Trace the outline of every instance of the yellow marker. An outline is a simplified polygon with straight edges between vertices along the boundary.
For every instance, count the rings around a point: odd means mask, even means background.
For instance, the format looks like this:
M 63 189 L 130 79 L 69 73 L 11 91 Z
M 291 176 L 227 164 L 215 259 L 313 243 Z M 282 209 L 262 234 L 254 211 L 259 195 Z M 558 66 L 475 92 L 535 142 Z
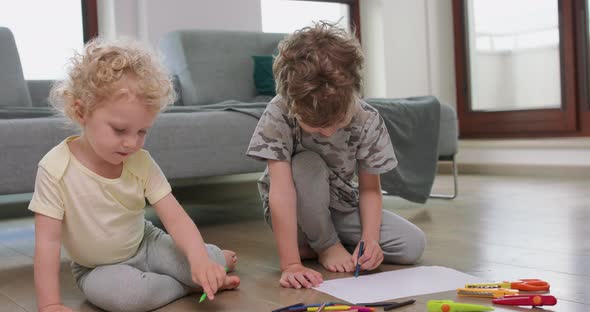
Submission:
M 484 288 L 457 288 L 457 294 L 461 296 L 481 297 L 486 298 L 499 298 L 503 297 L 507 295 L 516 295 L 520 292 L 517 290 L 501 288 L 492 289 Z
M 337 311 L 348 310 L 352 307 L 351 306 L 343 305 L 335 305 L 333 306 L 328 306 L 324 307 L 322 311 Z M 318 307 L 309 307 L 308 306 L 307 311 L 316 311 L 320 308 Z

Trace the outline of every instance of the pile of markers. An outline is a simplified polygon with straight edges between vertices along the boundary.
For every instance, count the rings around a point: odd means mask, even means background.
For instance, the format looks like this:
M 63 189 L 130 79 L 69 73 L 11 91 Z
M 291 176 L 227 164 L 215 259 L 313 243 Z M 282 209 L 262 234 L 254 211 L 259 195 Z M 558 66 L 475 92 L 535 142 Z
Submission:
M 375 307 L 382 307 L 386 311 L 392 310 L 398 308 L 415 303 L 415 300 L 409 300 L 402 302 L 393 302 L 371 303 L 361 303 L 352 305 L 344 303 L 332 302 L 313 304 L 309 304 L 299 303 L 274 310 L 271 312 L 299 312 L 310 311 L 319 312 L 326 311 L 335 312 L 339 311 L 354 312 L 368 312 L 375 311 Z

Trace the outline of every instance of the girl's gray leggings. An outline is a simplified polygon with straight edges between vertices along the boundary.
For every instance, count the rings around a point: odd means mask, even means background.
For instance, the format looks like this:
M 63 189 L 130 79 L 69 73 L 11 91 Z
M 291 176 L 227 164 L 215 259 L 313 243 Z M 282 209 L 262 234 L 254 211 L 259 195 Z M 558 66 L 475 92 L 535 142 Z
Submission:
M 132 258 L 117 264 L 100 266 L 93 269 L 84 267 L 72 262 L 72 271 L 77 284 L 89 301 L 100 308 L 109 311 L 150 311 L 165 305 L 200 288 L 197 284 L 193 283 L 189 264 L 186 258 L 176 247 L 170 236 L 146 220 L 143 240 L 136 254 Z M 209 256 L 214 261 L 224 266 L 226 262 L 222 251 L 215 245 L 206 244 Z

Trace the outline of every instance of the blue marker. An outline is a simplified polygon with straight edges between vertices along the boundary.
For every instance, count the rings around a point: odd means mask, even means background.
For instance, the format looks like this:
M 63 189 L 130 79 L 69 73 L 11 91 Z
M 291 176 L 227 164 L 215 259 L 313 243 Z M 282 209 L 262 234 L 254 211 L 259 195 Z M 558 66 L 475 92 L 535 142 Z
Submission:
M 359 260 L 362 255 L 364 251 L 364 242 L 365 241 L 361 240 L 359 246 L 359 250 L 357 256 L 357 262 L 355 271 L 354 275 L 356 279 L 357 278 L 359 274 L 361 266 L 359 262 Z

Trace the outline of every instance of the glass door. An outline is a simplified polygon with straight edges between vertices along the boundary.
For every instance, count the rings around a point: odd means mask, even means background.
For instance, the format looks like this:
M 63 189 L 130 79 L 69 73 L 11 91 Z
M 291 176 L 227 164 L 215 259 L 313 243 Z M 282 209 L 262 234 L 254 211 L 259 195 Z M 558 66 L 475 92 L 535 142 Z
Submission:
M 471 109 L 475 111 L 498 111 L 555 108 L 561 108 L 561 77 L 558 10 L 558 0 L 469 0 L 467 9 L 469 53 L 469 73 L 471 89 Z
M 453 5 L 457 99 L 457 112 L 459 117 L 461 137 L 487 137 L 494 138 L 517 137 L 545 137 L 570 135 L 578 131 L 576 82 L 575 13 L 573 0 L 454 0 Z

